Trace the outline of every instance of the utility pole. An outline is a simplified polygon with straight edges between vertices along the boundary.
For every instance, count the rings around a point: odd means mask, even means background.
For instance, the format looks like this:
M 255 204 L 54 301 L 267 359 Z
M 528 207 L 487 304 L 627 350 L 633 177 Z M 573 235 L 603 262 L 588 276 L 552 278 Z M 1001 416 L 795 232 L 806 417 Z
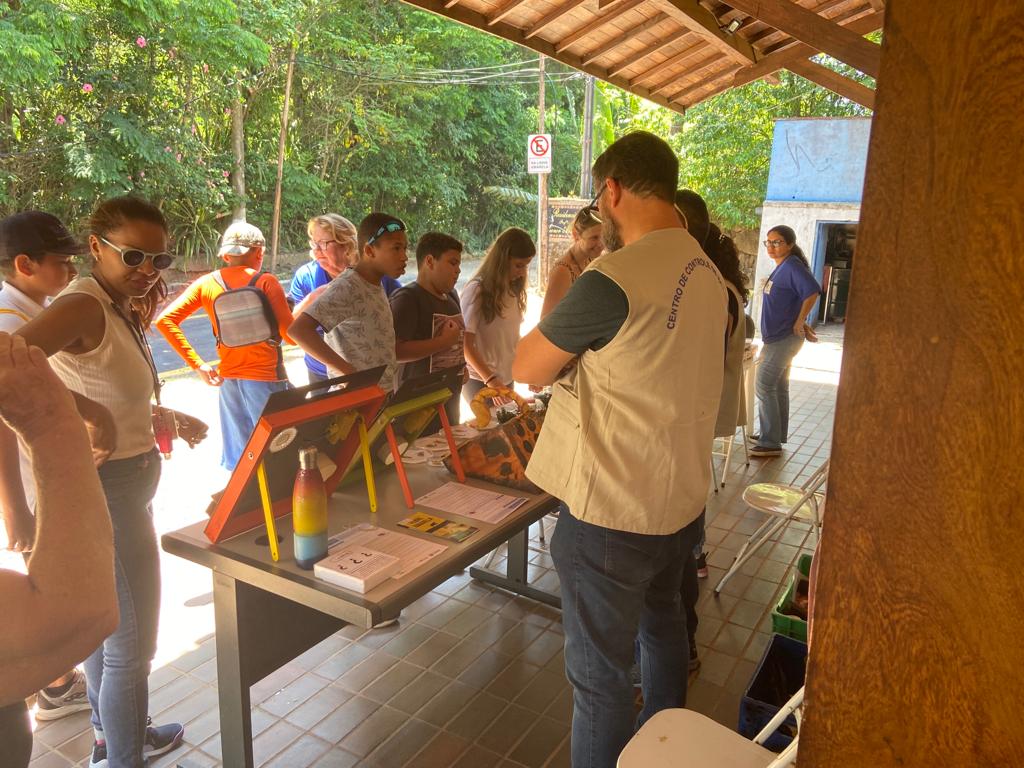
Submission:
M 288 122 L 290 99 L 296 56 L 297 45 L 293 40 L 290 49 L 281 119 L 277 164 L 277 169 L 272 222 L 270 271 L 275 273 L 278 253 L 283 173 L 288 127 Z
M 541 289 L 545 288 L 549 266 L 549 256 L 547 249 L 548 174 L 538 173 L 538 182 L 537 235 L 536 244 L 539 257 L 539 280 Z M 538 133 L 545 134 L 545 67 L 546 57 L 542 54 L 539 59 L 538 129 Z
M 585 82 L 585 95 L 584 114 L 582 130 L 581 153 L 580 190 L 580 198 L 587 199 L 592 196 L 593 130 L 593 124 L 595 104 L 595 77 L 588 75 Z

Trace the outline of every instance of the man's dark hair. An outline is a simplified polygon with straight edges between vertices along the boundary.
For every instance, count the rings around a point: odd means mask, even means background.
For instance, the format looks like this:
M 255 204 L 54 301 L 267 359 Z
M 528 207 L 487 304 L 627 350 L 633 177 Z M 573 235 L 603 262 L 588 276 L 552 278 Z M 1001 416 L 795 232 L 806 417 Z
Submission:
M 674 202 L 678 178 L 678 160 L 669 145 L 662 139 L 646 131 L 636 131 L 613 142 L 596 160 L 593 167 L 594 179 L 602 182 L 610 178 L 614 179 L 626 189 L 640 197 L 653 197 L 670 203 Z
M 390 223 L 395 223 L 401 226 L 398 231 L 406 231 L 406 225 L 400 218 L 384 212 L 371 212 L 360 223 L 357 232 L 357 260 L 361 260 L 368 241 L 375 236 L 380 228 Z M 384 235 L 380 234 L 378 238 Z
M 432 231 L 422 235 L 418 241 L 416 248 L 416 264 L 420 267 L 428 254 L 437 259 L 446 251 L 455 250 L 461 253 L 464 249 L 463 243 L 449 235 L 439 232 Z
M 688 189 L 682 189 L 675 194 L 675 204 L 682 211 L 686 218 L 688 231 L 704 249 L 708 239 L 710 228 L 710 217 L 706 203 L 700 194 Z

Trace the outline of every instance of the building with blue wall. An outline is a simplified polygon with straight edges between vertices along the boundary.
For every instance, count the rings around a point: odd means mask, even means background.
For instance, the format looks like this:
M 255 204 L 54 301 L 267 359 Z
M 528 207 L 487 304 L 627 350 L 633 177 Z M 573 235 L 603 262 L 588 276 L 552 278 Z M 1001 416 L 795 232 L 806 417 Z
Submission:
M 820 301 L 811 318 L 817 321 L 842 321 L 845 317 L 845 304 L 862 197 L 871 118 L 801 118 L 776 120 L 767 191 L 763 207 L 755 276 L 754 314 L 759 315 L 761 289 L 775 266 L 762 244 L 772 226 L 787 225 L 796 231 L 797 239 L 827 293 L 827 313 L 823 315 L 824 304 Z

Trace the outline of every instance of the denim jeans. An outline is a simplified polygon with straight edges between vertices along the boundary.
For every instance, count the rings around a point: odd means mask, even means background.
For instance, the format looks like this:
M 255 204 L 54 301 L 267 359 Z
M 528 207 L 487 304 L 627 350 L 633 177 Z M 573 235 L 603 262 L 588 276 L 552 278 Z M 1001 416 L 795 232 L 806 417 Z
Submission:
M 756 389 L 760 427 L 760 439 L 757 444 L 764 448 L 780 449 L 782 444 L 788 440 L 789 406 L 789 383 L 791 363 L 803 344 L 803 339 L 794 334 L 785 339 L 765 344 L 761 354 L 761 361 L 757 370 Z
M 159 555 L 150 502 L 155 494 L 161 471 L 159 455 L 155 450 L 127 459 L 109 461 L 98 469 L 113 529 L 115 579 L 120 618 L 119 626 L 84 663 L 93 726 L 106 740 L 109 768 L 142 768 L 142 751 L 148 711 L 148 678 L 151 662 L 155 654 L 160 598 Z
M 263 381 L 229 378 L 225 378 L 220 386 L 219 407 L 222 431 L 222 467 L 230 471 L 234 470 L 271 394 L 288 389 L 290 385 L 288 381 Z
M 680 589 L 683 566 L 696 541 L 698 520 L 670 535 L 645 535 L 612 530 L 577 520 L 563 505 L 550 549 L 561 584 L 566 674 L 574 690 L 571 754 L 573 768 L 614 768 L 619 754 L 640 725 L 660 710 L 685 705 L 688 655 L 686 621 L 680 606 Z M 635 718 L 630 673 L 638 631 L 644 707 L 639 719 Z
M 9 768 L 26 768 L 29 764 L 33 747 L 33 734 L 29 714 L 26 704 L 23 700 L 0 708 L 0 741 L 2 752 L 0 759 L 0 764 Z

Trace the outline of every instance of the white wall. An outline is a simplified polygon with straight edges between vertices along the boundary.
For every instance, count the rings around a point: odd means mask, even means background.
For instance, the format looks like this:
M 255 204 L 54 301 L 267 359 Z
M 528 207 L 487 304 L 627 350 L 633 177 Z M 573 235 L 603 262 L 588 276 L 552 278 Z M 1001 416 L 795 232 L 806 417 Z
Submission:
M 786 224 L 795 231 L 798 244 L 812 264 L 816 245 L 815 241 L 819 222 L 858 222 L 860 215 L 860 203 L 819 203 L 766 201 L 763 206 L 751 313 L 759 327 L 761 296 L 764 285 L 775 266 L 763 244 L 771 227 Z

